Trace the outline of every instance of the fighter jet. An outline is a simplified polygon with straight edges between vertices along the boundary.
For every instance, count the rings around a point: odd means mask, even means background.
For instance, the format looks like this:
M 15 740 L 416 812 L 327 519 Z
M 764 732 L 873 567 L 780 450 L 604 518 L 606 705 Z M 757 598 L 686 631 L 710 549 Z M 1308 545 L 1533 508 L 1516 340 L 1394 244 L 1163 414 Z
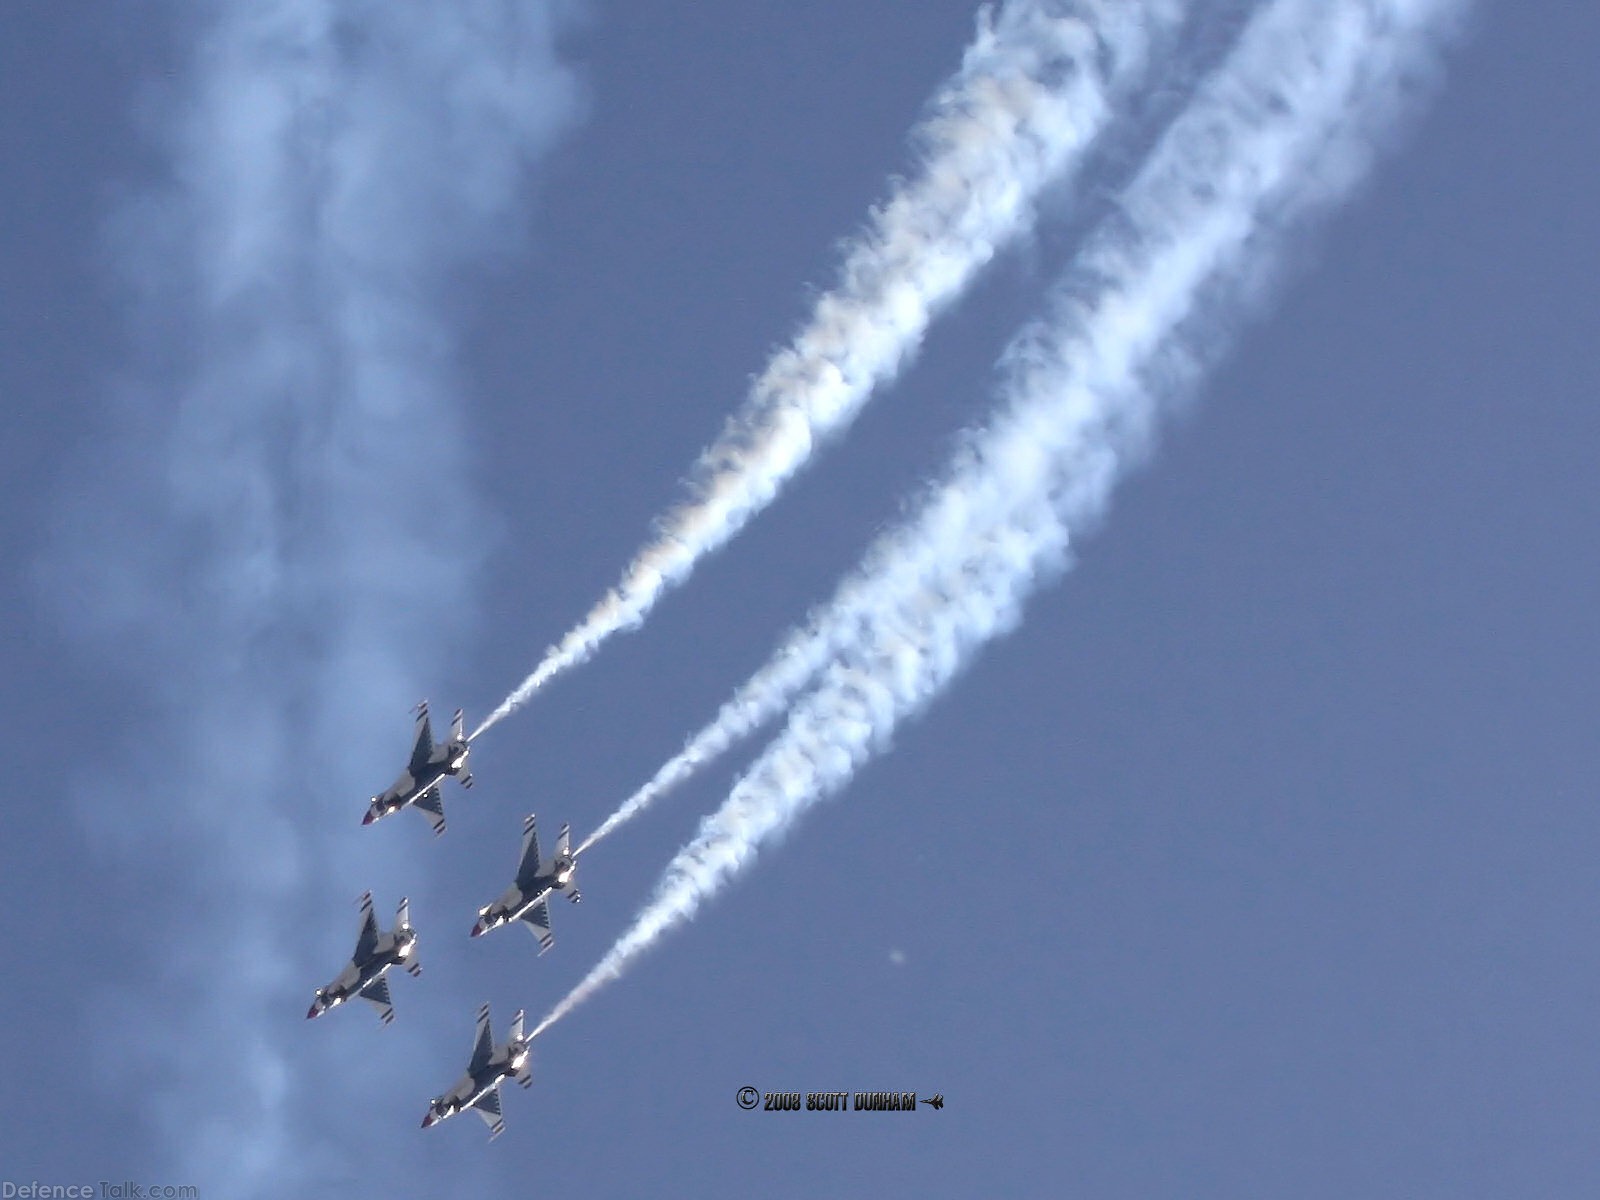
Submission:
M 474 1109 L 490 1127 L 492 1139 L 503 1132 L 499 1087 L 504 1078 L 513 1078 L 525 1088 L 531 1085 L 531 1067 L 529 1061 L 530 1039 L 523 1036 L 524 1011 L 520 1010 L 513 1017 L 506 1042 L 498 1047 L 493 1044 L 490 1022 L 490 1010 L 487 1002 L 478 1009 L 475 1042 L 467 1070 L 448 1092 L 431 1100 L 422 1124 L 423 1129 L 447 1119 L 468 1108 Z
M 467 768 L 470 743 L 464 732 L 462 709 L 454 713 L 450 740 L 441 747 L 434 747 L 427 706 L 425 701 L 417 706 L 417 736 L 407 768 L 390 788 L 371 799 L 362 824 L 370 824 L 406 806 L 414 806 L 427 817 L 436 836 L 444 832 L 445 826 L 440 785 L 445 776 L 456 777 L 464 787 L 471 787 L 472 777 Z
M 380 1022 L 388 1025 L 394 1018 L 388 982 L 385 976 L 390 967 L 403 964 L 413 976 L 420 975 L 421 967 L 413 956 L 418 936 L 409 923 L 408 900 L 402 899 L 398 909 L 395 929 L 391 932 L 381 932 L 373 912 L 372 897 L 369 891 L 360 898 L 361 922 L 356 949 L 350 962 L 330 984 L 316 990 L 314 1000 L 307 1014 L 308 1019 L 314 1018 L 356 996 L 368 1001 L 380 1009 Z
M 522 920 L 539 942 L 541 955 L 554 944 L 547 901 L 555 893 L 562 893 L 575 904 L 582 899 L 575 882 L 575 857 L 569 850 L 570 826 L 563 824 L 558 838 L 555 856 L 549 860 L 541 860 L 534 815 L 525 818 L 521 858 L 514 882 L 497 900 L 479 910 L 478 919 L 472 931 L 473 938 L 513 920 Z

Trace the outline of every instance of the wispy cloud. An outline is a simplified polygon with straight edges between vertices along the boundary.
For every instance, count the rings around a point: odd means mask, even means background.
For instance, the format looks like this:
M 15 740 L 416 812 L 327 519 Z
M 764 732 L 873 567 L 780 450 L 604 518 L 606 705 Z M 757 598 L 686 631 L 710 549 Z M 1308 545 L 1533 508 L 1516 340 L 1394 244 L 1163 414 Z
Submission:
M 347 0 L 268 0 L 172 7 L 182 65 L 177 77 L 145 97 L 144 121 L 165 173 L 112 214 L 111 256 L 130 297 L 141 351 L 117 387 L 107 435 L 84 452 L 44 575 L 47 598 L 99 662 L 113 661 L 138 737 L 116 779 L 79 780 L 84 819 L 103 839 L 128 922 L 164 922 L 170 949 L 119 991 L 117 1027 L 102 1031 L 132 1108 L 160 1128 L 170 1177 L 225 1182 L 229 1195 L 279 1195 L 334 1164 L 328 1118 L 344 1083 L 304 1074 L 303 994 L 337 964 L 304 959 L 301 890 L 334 847 L 362 862 L 354 841 L 362 801 L 379 783 L 351 770 L 402 751 L 406 708 L 470 619 L 472 573 L 482 553 L 453 377 L 450 288 L 457 270 L 516 243 L 528 169 L 574 114 L 574 84 L 554 49 L 568 5 L 537 0 L 462 0 L 448 5 L 370 4 Z M 349 924 L 318 897 L 316 920 Z

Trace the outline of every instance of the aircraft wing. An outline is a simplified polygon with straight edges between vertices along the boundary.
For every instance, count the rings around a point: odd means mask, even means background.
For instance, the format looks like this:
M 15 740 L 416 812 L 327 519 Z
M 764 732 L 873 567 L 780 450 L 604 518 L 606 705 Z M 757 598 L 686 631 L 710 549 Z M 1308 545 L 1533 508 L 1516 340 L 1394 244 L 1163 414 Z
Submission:
M 525 889 L 540 872 L 541 858 L 534 813 L 526 817 L 524 824 L 521 857 L 516 876 L 516 883 Z
M 360 910 L 361 923 L 353 960 L 359 964 L 370 958 L 376 947 L 380 934 L 378 924 L 374 914 L 371 892 L 365 892 L 360 899 Z
M 432 762 L 434 747 L 428 710 L 425 703 L 419 706 L 416 740 L 408 769 L 414 779 Z
M 497 1087 L 486 1092 L 472 1106 L 489 1126 L 491 1140 L 503 1132 L 504 1128 L 499 1091 Z
M 358 993 L 361 998 L 371 1003 L 379 1009 L 380 1021 L 384 1024 L 390 1023 L 394 1018 L 390 991 L 386 977 L 380 976 L 363 987 Z
M 468 1073 L 475 1076 L 479 1074 L 492 1057 L 494 1045 L 490 1024 L 490 1011 L 489 1004 L 485 1003 L 478 1009 L 476 1035 L 471 1058 L 469 1062 Z
M 552 947 L 554 940 L 551 928 L 547 901 L 541 900 L 524 913 L 520 918 L 539 941 L 541 955 Z
M 440 788 L 436 785 L 427 789 L 414 801 L 414 805 L 429 821 L 435 836 L 442 835 L 446 825 Z

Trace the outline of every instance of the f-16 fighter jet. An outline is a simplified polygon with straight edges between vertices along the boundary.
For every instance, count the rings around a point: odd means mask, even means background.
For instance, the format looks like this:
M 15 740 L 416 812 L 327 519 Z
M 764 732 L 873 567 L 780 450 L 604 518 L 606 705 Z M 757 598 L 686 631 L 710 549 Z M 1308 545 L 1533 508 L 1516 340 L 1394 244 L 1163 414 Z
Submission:
M 540 955 L 553 945 L 547 901 L 555 893 L 562 893 L 575 904 L 582 898 L 575 883 L 575 858 L 569 848 L 570 826 L 563 824 L 558 838 L 555 857 L 548 860 L 541 860 L 534 815 L 525 818 L 521 859 L 514 882 L 497 900 L 479 910 L 478 919 L 471 933 L 474 937 L 516 919 L 524 922 L 540 943 Z
M 504 1078 L 512 1078 L 524 1087 L 531 1086 L 531 1067 L 529 1063 L 529 1046 L 532 1039 L 523 1037 L 524 1012 L 519 1009 L 512 1020 L 506 1043 L 498 1047 L 493 1044 L 488 1003 L 478 1010 L 475 1042 L 466 1072 L 447 1093 L 430 1101 L 429 1108 L 422 1122 L 423 1129 L 447 1119 L 468 1108 L 474 1109 L 491 1128 L 491 1140 L 503 1131 L 499 1087 Z
M 467 768 L 470 744 L 464 733 L 463 714 L 458 708 L 454 715 L 450 739 L 441 747 L 434 746 L 426 701 L 417 706 L 417 734 L 411 757 L 406 769 L 389 789 L 371 799 L 362 824 L 370 824 L 406 806 L 414 806 L 427 817 L 436 836 L 445 830 L 440 784 L 446 776 L 457 778 L 464 787 L 471 787 L 472 777 Z
M 382 933 L 374 915 L 371 895 L 369 891 L 361 897 L 361 924 L 356 948 L 351 960 L 331 984 L 317 990 L 307 1018 L 314 1018 L 355 996 L 368 1001 L 379 1009 L 381 1022 L 388 1025 L 394 1018 L 388 982 L 385 976 L 390 967 L 403 964 L 413 976 L 421 974 L 420 964 L 412 957 L 418 937 L 409 922 L 407 899 L 402 899 L 398 909 L 395 930 Z

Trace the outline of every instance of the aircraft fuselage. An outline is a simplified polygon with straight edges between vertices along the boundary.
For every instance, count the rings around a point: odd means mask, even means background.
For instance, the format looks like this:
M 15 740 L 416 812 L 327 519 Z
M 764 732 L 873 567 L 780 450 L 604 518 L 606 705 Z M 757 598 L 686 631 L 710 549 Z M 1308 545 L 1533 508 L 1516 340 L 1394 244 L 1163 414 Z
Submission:
M 516 1076 L 526 1062 L 528 1053 L 527 1046 L 513 1047 L 503 1047 L 477 1073 L 467 1072 L 441 1097 L 442 1107 L 430 1106 L 429 1113 L 422 1124 L 424 1128 L 474 1107 L 486 1096 L 497 1089 L 504 1080 Z
M 412 804 L 427 791 L 449 777 L 456 777 L 464 770 L 468 755 L 468 748 L 451 743 L 436 753 L 436 757 L 414 775 L 410 770 L 406 771 L 383 793 L 373 798 L 374 820 Z
M 393 933 L 382 934 L 378 945 L 367 958 L 350 961 L 334 980 L 318 991 L 323 1011 L 353 998 L 364 988 L 387 972 L 391 967 L 405 963 L 411 954 L 415 941 L 414 937 L 403 939 Z
M 546 900 L 569 884 L 576 867 L 571 860 L 558 860 L 554 870 L 537 875 L 525 885 L 515 883 L 487 908 L 480 921 L 480 933 L 522 918 L 541 902 Z

